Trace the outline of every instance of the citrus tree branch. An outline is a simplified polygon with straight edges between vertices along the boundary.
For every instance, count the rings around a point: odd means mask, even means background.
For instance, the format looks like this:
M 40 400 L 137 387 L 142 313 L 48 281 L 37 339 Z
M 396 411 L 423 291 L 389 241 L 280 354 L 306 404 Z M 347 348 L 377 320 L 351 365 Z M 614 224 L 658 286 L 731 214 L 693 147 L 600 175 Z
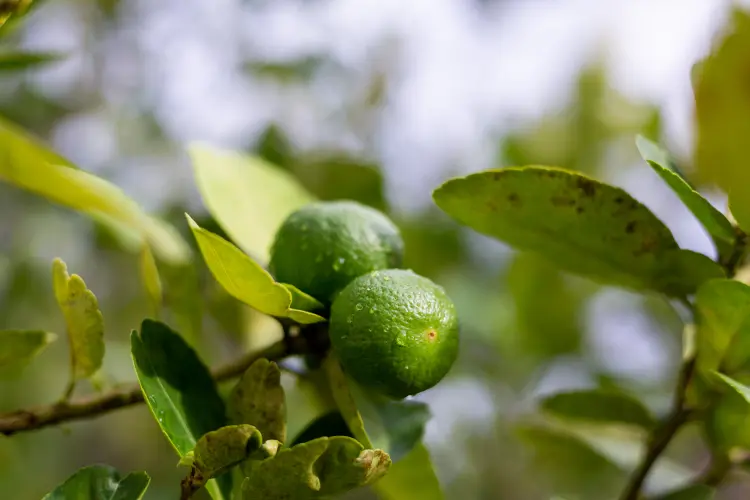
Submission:
M 620 500 L 638 500 L 641 496 L 641 490 L 651 470 L 658 459 L 666 449 L 679 430 L 689 420 L 690 412 L 685 403 L 687 392 L 695 367 L 695 358 L 691 357 L 683 363 L 679 376 L 673 404 L 669 413 L 662 422 L 653 431 L 647 443 L 646 451 L 642 460 L 631 477 L 622 495 Z
M 93 418 L 111 411 L 139 404 L 145 401 L 139 384 L 130 384 L 98 395 L 70 400 L 44 406 L 18 410 L 0 414 L 0 435 L 10 436 L 17 433 L 35 430 L 76 420 Z M 288 337 L 260 351 L 253 352 L 229 363 L 212 370 L 212 376 L 218 382 L 224 381 L 240 376 L 256 359 L 265 358 L 272 360 L 279 360 L 291 355 L 303 352 L 303 346 L 299 345 L 302 338 Z

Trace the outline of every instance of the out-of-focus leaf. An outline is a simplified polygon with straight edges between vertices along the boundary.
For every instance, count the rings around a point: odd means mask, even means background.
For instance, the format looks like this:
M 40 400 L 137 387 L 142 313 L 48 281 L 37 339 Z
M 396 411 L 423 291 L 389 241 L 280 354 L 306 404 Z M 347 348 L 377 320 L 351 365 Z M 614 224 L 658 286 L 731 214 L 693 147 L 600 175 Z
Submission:
M 4 152 L 0 159 L 0 179 L 11 184 L 88 215 L 98 221 L 105 223 L 116 220 L 118 232 L 126 228 L 147 242 L 161 259 L 171 263 L 186 262 L 190 260 L 190 249 L 174 228 L 161 221 L 149 216 L 130 198 L 116 186 L 87 172 L 74 168 L 71 163 L 45 147 L 14 125 L 0 118 L 0 148 Z
M 439 482 L 432 465 L 429 453 L 425 446 L 421 443 L 416 446 L 403 458 L 392 465 L 388 473 L 373 486 L 380 498 L 384 500 L 442 500 L 444 496 Z
M 68 275 L 67 268 L 64 262 L 58 258 L 53 261 L 53 279 L 55 295 L 65 319 L 71 352 L 71 371 L 74 381 L 91 377 L 101 368 L 105 352 L 103 316 L 98 306 L 98 302 L 95 296 L 86 286 L 82 278 L 77 275 Z
M 191 347 L 187 345 L 181 336 L 162 323 L 150 320 L 143 320 L 140 335 L 134 330 L 131 335 L 131 352 L 136 373 L 147 403 L 158 424 L 181 458 L 194 449 L 199 438 L 208 432 L 218 429 L 226 424 L 226 419 L 224 403 L 208 370 Z M 226 500 L 230 498 L 231 486 L 231 474 L 220 477 L 221 487 L 210 480 L 206 487 L 215 500 Z
M 639 401 L 624 394 L 597 390 L 583 390 L 558 393 L 544 399 L 541 403 L 541 409 L 562 418 L 604 424 L 619 423 L 641 427 L 647 430 L 653 427 L 655 419 L 649 410 Z
M 34 357 L 40 353 L 46 346 L 58 338 L 55 334 L 43 331 L 31 330 L 0 330 L 0 368 L 5 369 L 9 367 L 23 366 Z
M 0 51 L 0 73 L 19 72 L 24 70 L 31 69 L 46 65 L 63 59 L 65 55 L 60 53 L 50 52 L 12 52 Z
M 667 494 L 654 499 L 655 500 L 713 500 L 717 491 L 709 486 L 701 485 L 693 485 Z
M 249 500 L 259 498 L 270 500 L 297 499 L 302 500 L 328 497 L 341 494 L 358 487 L 373 483 L 383 476 L 389 469 L 391 462 L 387 454 L 380 450 L 363 449 L 362 445 L 353 439 L 346 437 L 334 437 L 330 438 L 320 438 L 288 448 L 282 449 L 272 458 L 253 462 L 242 488 L 244 499 Z
M 300 323 L 307 324 L 325 321 L 325 319 L 313 313 L 292 308 L 292 295 L 286 287 L 276 282 L 270 274 L 233 244 L 206 230 L 201 228 L 186 214 L 191 229 L 197 241 L 207 266 L 215 278 L 233 297 L 265 314 L 280 317 L 288 317 Z
M 706 439 L 713 449 L 723 454 L 738 448 L 746 450 L 750 450 L 750 408 L 747 396 L 747 386 L 736 381 L 719 378 L 729 387 L 728 391 L 714 398 L 706 416 L 702 422 L 704 426 Z
M 150 478 L 146 472 L 133 472 L 122 478 L 116 469 L 106 465 L 94 465 L 80 469 L 54 490 L 46 495 L 42 500 L 141 500 L 150 482 Z
M 713 372 L 717 377 L 728 386 L 739 394 L 750 405 L 750 387 L 743 384 L 732 378 L 717 372 Z M 750 413 L 750 408 L 748 408 L 748 409 Z
M 256 154 L 265 161 L 277 166 L 287 168 L 291 166 L 294 158 L 293 147 L 289 139 L 281 128 L 276 124 L 270 124 L 259 137 L 253 149 Z
M 384 400 L 364 390 L 344 374 L 338 361 L 330 354 L 323 363 L 334 399 L 352 434 L 368 448 L 377 448 L 385 450 L 396 463 L 422 441 L 425 426 L 431 415 L 426 404 L 415 401 L 398 401 Z
M 540 426 L 519 426 L 518 431 L 521 438 L 533 451 L 532 469 L 542 475 L 542 481 L 548 481 L 553 492 L 560 495 L 567 495 L 582 500 L 600 500 L 604 498 L 616 498 L 625 480 L 625 474 L 614 464 L 603 455 L 575 437 L 564 432 Z
M 146 292 L 150 300 L 153 309 L 154 317 L 158 319 L 161 308 L 162 296 L 162 285 L 155 259 L 148 245 L 144 245 L 141 251 L 140 258 L 140 266 L 141 278 L 144 284 Z
M 231 392 L 228 402 L 228 414 L 231 422 L 238 424 L 251 424 L 259 430 L 265 440 L 276 440 L 282 443 L 286 443 L 286 409 L 284 389 L 281 385 L 281 373 L 276 363 L 263 359 L 259 359 L 248 368 Z
M 699 71 L 694 72 L 694 84 L 696 120 L 695 164 L 703 176 L 717 183 L 729 194 L 731 211 L 743 229 L 750 230 L 750 171 L 747 167 L 746 160 L 750 151 L 746 138 L 750 133 L 750 121 L 746 119 L 750 111 L 750 91 L 745 83 L 746 69 L 750 63 L 750 14 L 740 8 L 735 8 L 727 31 L 715 50 L 700 65 Z
M 683 203 L 694 215 L 712 238 L 721 255 L 728 255 L 732 250 L 735 238 L 735 231 L 728 219 L 707 200 L 700 194 L 676 171 L 673 161 L 667 152 L 654 143 L 639 135 L 636 140 L 637 147 L 642 157 L 669 186 L 677 195 Z
M 340 412 L 336 410 L 320 416 L 314 420 L 295 437 L 292 446 L 322 437 L 343 436 L 354 438 Z
M 707 275 L 722 275 L 719 266 L 693 252 L 681 251 L 668 228 L 649 210 L 624 191 L 576 173 L 556 168 L 531 166 L 491 170 L 448 181 L 432 193 L 437 205 L 459 222 L 479 232 L 496 238 L 521 249 L 537 252 L 564 269 L 609 284 L 618 285 L 638 290 L 656 290 L 668 295 L 681 296 L 692 292 Z M 700 268 L 689 276 L 675 275 L 675 269 L 688 270 L 687 261 L 700 264 Z
M 517 342 L 523 352 L 548 357 L 574 353 L 579 350 L 582 334 L 584 294 L 576 289 L 559 269 L 547 260 L 534 253 L 526 252 L 517 252 L 508 267 L 505 282 L 508 291 L 511 295 L 515 313 L 515 327 Z M 544 303 L 544 314 L 539 313 L 539 305 Z
M 268 262 L 270 248 L 277 229 L 290 213 L 314 199 L 291 174 L 256 157 L 244 156 L 237 153 L 215 149 L 204 145 L 194 144 L 189 149 L 195 172 L 196 182 L 207 209 L 236 244 L 263 264 Z
M 704 371 L 714 370 L 722 366 L 730 373 L 750 359 L 750 287 L 738 281 L 732 280 L 712 280 L 700 287 L 695 298 L 695 307 L 697 315 L 696 345 L 697 349 L 697 366 Z
M 313 75 L 323 63 L 324 59 L 317 57 L 311 56 L 287 62 L 247 62 L 246 67 L 247 71 L 258 77 L 265 77 L 274 79 L 282 83 L 304 82 L 311 78 Z
M 170 314 L 171 321 L 176 325 L 183 336 L 193 345 L 201 336 L 203 317 L 203 304 L 197 267 L 193 265 L 171 265 L 167 263 L 160 263 L 160 275 L 163 285 L 163 294 L 165 307 Z
M 262 436 L 254 426 L 245 424 L 227 426 L 207 433 L 199 438 L 193 451 L 181 459 L 181 463 L 192 467 L 191 473 L 183 483 L 183 487 L 187 486 L 190 491 L 195 491 L 203 487 L 208 480 L 221 475 L 248 459 L 255 451 L 259 450 L 262 444 Z

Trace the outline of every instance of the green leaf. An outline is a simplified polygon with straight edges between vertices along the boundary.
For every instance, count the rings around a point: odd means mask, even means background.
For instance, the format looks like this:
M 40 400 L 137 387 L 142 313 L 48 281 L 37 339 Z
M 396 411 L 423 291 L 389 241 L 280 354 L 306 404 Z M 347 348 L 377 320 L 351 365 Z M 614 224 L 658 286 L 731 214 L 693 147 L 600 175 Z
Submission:
M 292 302 L 292 295 L 286 287 L 276 282 L 271 275 L 252 259 L 228 241 L 198 226 L 192 218 L 186 214 L 191 229 L 198 243 L 200 250 L 209 269 L 215 278 L 230 295 L 263 313 L 273 316 L 290 318 L 303 324 L 325 321 L 325 319 L 315 314 L 291 308 Z
M 319 311 L 325 307 L 315 298 L 303 292 L 293 285 L 281 283 L 281 285 L 289 291 L 292 297 L 291 308 L 308 312 Z
M 62 59 L 66 56 L 60 53 L 48 52 L 6 52 L 0 52 L 0 73 L 7 72 L 17 72 L 45 65 Z
M 277 229 L 291 212 L 314 199 L 292 175 L 256 157 L 244 156 L 237 153 L 215 149 L 205 145 L 195 144 L 188 148 L 194 166 L 196 182 L 206 207 L 222 228 L 242 249 L 264 264 L 268 262 L 270 248 Z
M 363 389 L 343 373 L 339 364 L 331 354 L 324 362 L 324 368 L 328 377 L 333 397 L 352 434 L 368 448 L 384 449 L 396 463 L 409 453 L 422 439 L 425 426 L 431 415 L 426 403 L 414 401 L 393 401 L 379 397 Z
M 263 359 L 259 359 L 248 368 L 231 392 L 228 402 L 228 414 L 231 422 L 238 424 L 251 424 L 259 430 L 265 440 L 276 440 L 282 443 L 286 443 L 286 415 L 285 394 L 281 382 L 281 373 L 276 363 Z
M 696 120 L 696 134 L 695 163 L 700 173 L 720 186 L 729 194 L 731 211 L 743 229 L 750 230 L 750 171 L 745 163 L 750 149 L 746 140 L 750 132 L 750 122 L 746 119 L 750 111 L 750 92 L 743 81 L 750 59 L 750 14 L 740 8 L 735 8 L 726 31 L 711 55 L 702 62 L 698 71 L 694 73 L 694 85 Z
M 143 320 L 140 335 L 134 330 L 131 334 L 131 352 L 136 373 L 146 401 L 154 417 L 167 438 L 179 455 L 183 457 L 194 449 L 199 438 L 208 432 L 218 429 L 226 424 L 224 403 L 208 370 L 195 353 L 178 334 L 162 323 L 150 320 Z M 230 498 L 231 486 L 231 476 L 224 476 L 220 491 L 216 484 L 209 482 L 206 487 L 215 500 Z
M 721 366 L 730 373 L 750 360 L 750 287 L 738 281 L 730 280 L 712 280 L 700 287 L 695 298 L 695 305 L 697 321 L 696 341 L 697 353 L 697 364 L 700 369 L 706 371 L 715 370 Z
M 561 268 L 607 284 L 618 285 L 638 290 L 650 289 L 677 296 L 695 286 L 696 276 L 692 276 L 684 283 L 672 274 L 676 265 L 682 269 L 685 260 L 695 260 L 695 254 L 682 254 L 670 231 L 652 212 L 621 189 L 602 183 L 580 174 L 553 167 L 528 166 L 491 170 L 447 181 L 432 194 L 439 207 L 459 222 L 481 233 L 494 237 L 520 249 L 539 253 Z M 707 264 L 703 262 L 700 275 L 705 274 Z M 710 272 L 721 272 L 712 267 Z
M 144 285 L 147 294 L 151 303 L 154 317 L 158 319 L 161 308 L 162 298 L 163 293 L 162 289 L 162 285 L 155 259 L 148 245 L 144 245 L 140 255 L 140 265 L 141 279 Z
M 528 425 L 517 428 L 521 440 L 533 451 L 531 470 L 537 471 L 550 486 L 555 494 L 566 495 L 582 500 L 600 500 L 604 498 L 616 498 L 624 482 L 625 474 L 605 456 L 577 438 L 564 432 L 544 427 Z
M 347 437 L 333 437 L 331 438 L 320 438 L 288 448 L 280 450 L 274 457 L 261 461 L 254 462 L 242 486 L 243 498 L 249 500 L 259 498 L 267 500 L 297 499 L 301 500 L 327 497 L 340 494 L 358 487 L 375 482 L 385 474 L 390 466 L 390 459 L 386 453 L 380 450 L 365 450 L 359 442 Z
M 716 376 L 723 382 L 732 389 L 738 394 L 750 405 L 750 387 L 747 386 L 723 374 L 714 371 L 714 375 Z
M 245 424 L 228 426 L 207 433 L 198 440 L 193 451 L 183 458 L 183 463 L 191 465 L 193 469 L 187 479 L 191 492 L 202 488 L 208 480 L 226 473 L 233 467 L 238 465 L 249 458 L 253 453 L 261 448 L 262 442 L 262 437 L 260 433 L 254 426 Z
M 444 496 L 439 482 L 432 465 L 429 453 L 425 446 L 421 443 L 416 446 L 402 459 L 393 463 L 389 472 L 373 486 L 380 498 L 384 500 L 442 500 Z
M 693 485 L 667 494 L 654 499 L 657 500 L 713 500 L 717 491 L 709 486 L 701 485 Z
M 54 490 L 46 495 L 42 500 L 141 500 L 150 482 L 150 477 L 144 472 L 133 472 L 122 478 L 118 471 L 110 466 L 102 465 L 93 465 L 81 469 L 74 474 Z
M 72 164 L 27 135 L 24 131 L 0 117 L 0 145 L 4 152 L 0 160 L 0 180 L 11 184 L 83 213 L 100 222 L 114 227 L 117 232 L 128 231 L 139 238 L 148 242 L 160 258 L 170 263 L 183 263 L 190 260 L 190 249 L 174 228 L 162 221 L 149 216 L 130 198 L 116 186 L 87 172 L 74 168 Z
M 727 255 L 732 249 L 736 235 L 733 227 L 727 218 L 689 184 L 676 170 L 673 162 L 668 153 L 656 144 L 639 135 L 635 140 L 640 153 L 643 158 L 669 186 L 677 195 L 683 203 L 694 215 L 713 239 L 721 255 Z
M 647 430 L 653 427 L 655 423 L 655 419 L 651 412 L 636 399 L 621 393 L 608 392 L 601 390 L 583 390 L 558 393 L 544 399 L 541 403 L 541 409 L 562 418 L 601 424 L 621 423 L 641 427 Z
M 330 352 L 323 362 L 323 368 L 326 374 L 331 391 L 332 396 L 341 414 L 354 437 L 367 448 L 374 448 L 374 447 L 366 430 L 362 416 L 357 408 L 357 404 L 350 388 L 350 383 L 343 371 L 340 364 L 332 352 Z
M 0 330 L 0 368 L 5 369 L 9 367 L 23 366 L 30 360 L 37 355 L 49 344 L 58 338 L 55 334 L 42 331 L 30 330 Z
M 67 268 L 64 262 L 57 257 L 53 262 L 53 284 L 56 298 L 65 318 L 71 353 L 71 371 L 74 381 L 91 377 L 101 368 L 105 354 L 104 327 L 103 317 L 94 294 L 86 286 L 82 278 L 77 275 L 68 275 Z
M 746 450 L 750 449 L 750 405 L 748 387 L 728 377 L 719 376 L 715 378 L 728 387 L 730 391 L 714 395 L 712 402 L 702 422 L 705 429 L 705 435 L 712 449 L 720 455 L 725 455 L 737 449 Z

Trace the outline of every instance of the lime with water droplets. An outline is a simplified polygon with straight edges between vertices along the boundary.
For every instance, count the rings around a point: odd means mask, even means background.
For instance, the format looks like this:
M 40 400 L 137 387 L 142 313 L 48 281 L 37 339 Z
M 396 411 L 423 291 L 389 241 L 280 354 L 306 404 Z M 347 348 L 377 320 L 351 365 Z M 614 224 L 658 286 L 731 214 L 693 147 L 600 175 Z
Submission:
M 416 394 L 435 386 L 448 373 L 458 354 L 458 321 L 454 305 L 443 289 L 432 281 L 409 270 L 391 269 L 371 272 L 355 279 L 336 297 L 331 312 L 329 331 L 332 346 L 345 372 L 361 385 L 396 399 Z
M 403 241 L 398 229 L 389 218 L 379 211 L 352 201 L 313 202 L 292 213 L 282 224 L 276 235 L 271 251 L 270 270 L 277 281 L 293 285 L 327 305 L 331 303 L 336 294 L 355 278 L 374 270 L 401 267 L 403 255 Z

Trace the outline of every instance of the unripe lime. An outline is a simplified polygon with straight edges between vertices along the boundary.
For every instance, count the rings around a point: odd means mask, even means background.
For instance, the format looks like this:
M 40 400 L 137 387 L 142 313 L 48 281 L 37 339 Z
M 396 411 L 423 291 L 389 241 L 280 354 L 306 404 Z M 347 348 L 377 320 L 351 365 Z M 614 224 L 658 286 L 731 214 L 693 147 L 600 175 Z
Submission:
M 379 211 L 352 201 L 313 202 L 294 212 L 287 218 L 278 231 L 271 251 L 270 270 L 277 281 L 293 285 L 327 305 L 331 303 L 335 295 L 355 278 L 374 270 L 401 267 L 403 255 L 403 241 L 398 229 L 389 218 Z
M 396 399 L 419 393 L 436 385 L 448 373 L 458 354 L 458 321 L 454 305 L 443 289 L 432 281 L 407 270 L 390 269 L 372 272 L 355 279 L 338 295 L 332 306 L 329 329 L 332 346 L 345 372 L 361 385 Z

